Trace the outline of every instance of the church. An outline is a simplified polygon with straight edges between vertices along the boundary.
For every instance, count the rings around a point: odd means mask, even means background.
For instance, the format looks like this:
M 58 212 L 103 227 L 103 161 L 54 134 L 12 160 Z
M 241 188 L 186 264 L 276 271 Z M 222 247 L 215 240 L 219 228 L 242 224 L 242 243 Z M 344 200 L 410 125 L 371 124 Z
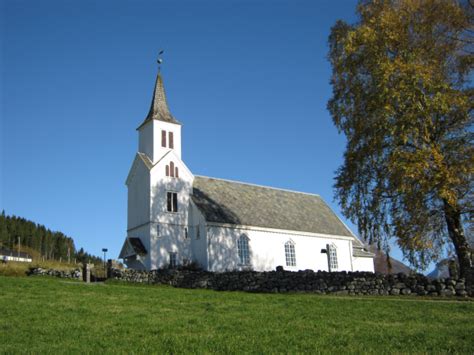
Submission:
M 158 73 L 148 115 L 138 128 L 138 149 L 126 181 L 128 192 L 128 210 L 127 235 L 119 256 L 129 268 L 140 270 L 172 268 L 193 263 L 205 270 L 219 272 L 240 270 L 271 271 L 280 266 L 289 271 L 297 271 L 306 269 L 332 271 L 374 271 L 374 256 L 318 195 L 203 176 L 194 175 L 182 160 L 181 151 L 181 124 L 170 112 L 166 99 L 162 76 Z

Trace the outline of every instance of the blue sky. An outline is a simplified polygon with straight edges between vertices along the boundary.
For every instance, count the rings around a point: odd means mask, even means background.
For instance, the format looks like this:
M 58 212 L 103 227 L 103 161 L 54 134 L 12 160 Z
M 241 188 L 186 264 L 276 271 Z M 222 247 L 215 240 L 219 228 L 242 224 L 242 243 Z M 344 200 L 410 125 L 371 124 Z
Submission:
M 354 22 L 356 1 L 249 1 L 240 0 L 218 1 L 44 1 L 2 0 L 1 5 L 1 148 L 1 175 L 0 206 L 9 214 L 20 215 L 73 237 L 77 246 L 99 255 L 103 246 L 116 258 L 126 233 L 126 193 L 125 180 L 137 148 L 137 127 L 147 114 L 157 70 L 156 59 L 159 48 L 165 50 L 162 72 L 170 108 L 175 117 L 183 123 L 183 159 L 193 173 L 320 194 L 341 215 L 332 187 L 335 169 L 341 164 L 345 141 L 333 125 L 325 106 L 331 94 L 327 40 L 331 27 L 338 18 Z

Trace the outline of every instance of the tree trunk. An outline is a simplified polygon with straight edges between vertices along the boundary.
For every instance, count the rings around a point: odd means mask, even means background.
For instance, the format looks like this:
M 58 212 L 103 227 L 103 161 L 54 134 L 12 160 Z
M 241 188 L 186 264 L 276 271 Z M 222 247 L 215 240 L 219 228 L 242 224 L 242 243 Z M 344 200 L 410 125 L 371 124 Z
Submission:
M 470 251 L 463 229 L 461 221 L 461 214 L 459 209 L 455 206 L 450 205 L 447 201 L 444 201 L 444 211 L 449 235 L 452 241 L 455 248 L 458 260 L 460 273 L 460 277 L 466 277 L 468 274 L 471 266 Z

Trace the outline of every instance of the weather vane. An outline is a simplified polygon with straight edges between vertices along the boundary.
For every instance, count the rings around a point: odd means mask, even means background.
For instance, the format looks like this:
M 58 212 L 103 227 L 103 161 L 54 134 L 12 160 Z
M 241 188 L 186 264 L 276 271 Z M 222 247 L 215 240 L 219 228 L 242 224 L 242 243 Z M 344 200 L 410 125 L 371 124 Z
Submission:
M 162 65 L 163 59 L 162 60 L 161 56 L 164 52 L 164 50 L 160 50 L 158 54 L 158 58 L 157 61 L 158 65 L 158 69 L 159 73 L 161 69 L 161 63 Z

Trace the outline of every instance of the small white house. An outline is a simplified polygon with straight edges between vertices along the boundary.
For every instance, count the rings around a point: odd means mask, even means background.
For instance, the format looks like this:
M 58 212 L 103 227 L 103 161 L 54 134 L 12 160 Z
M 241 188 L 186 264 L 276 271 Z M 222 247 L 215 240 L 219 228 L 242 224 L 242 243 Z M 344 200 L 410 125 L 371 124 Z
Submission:
M 144 122 L 138 127 L 139 139 L 138 150 L 126 181 L 128 189 L 128 223 L 127 236 L 119 256 L 129 268 L 144 270 L 172 267 L 193 262 L 210 271 L 243 270 L 270 271 L 281 265 L 287 270 L 374 271 L 373 254 L 367 251 L 361 242 L 318 195 L 195 175 L 188 169 L 181 157 L 181 125 L 170 113 L 166 100 L 162 77 L 158 73 L 150 110 Z
M 32 262 L 32 257 L 28 253 L 15 251 L 2 247 L 0 247 L 0 262 L 16 261 L 19 262 Z

